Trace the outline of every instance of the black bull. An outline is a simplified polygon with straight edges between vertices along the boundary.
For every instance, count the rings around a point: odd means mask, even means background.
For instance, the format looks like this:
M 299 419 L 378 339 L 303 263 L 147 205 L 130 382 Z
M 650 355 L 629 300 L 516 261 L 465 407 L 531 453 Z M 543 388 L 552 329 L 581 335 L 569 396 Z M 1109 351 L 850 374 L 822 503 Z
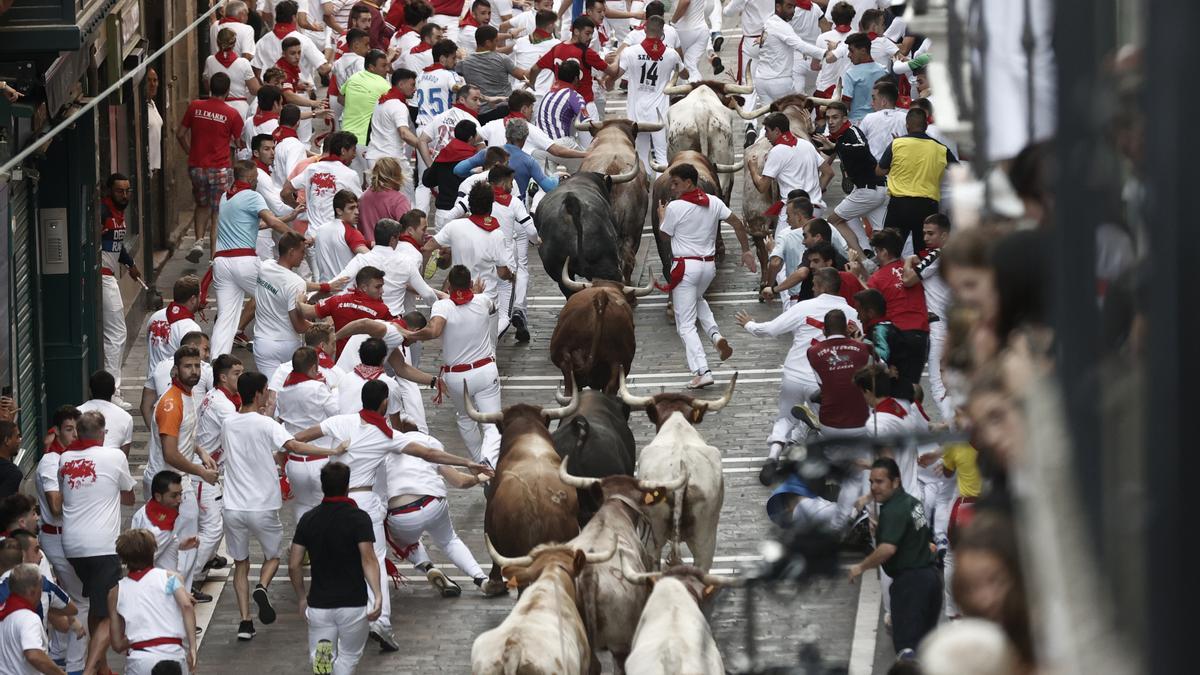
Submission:
M 564 296 L 570 296 L 572 291 L 561 283 L 561 278 L 564 262 L 570 258 L 573 275 L 577 277 L 622 281 L 620 252 L 621 242 L 615 225 L 609 200 L 612 182 L 610 177 L 594 172 L 580 172 L 565 180 L 542 200 L 534 216 L 535 224 L 542 242 L 539 252 L 546 273 L 557 282 Z
M 556 451 L 560 457 L 569 459 L 572 475 L 599 478 L 615 475 L 634 475 L 636 452 L 634 438 L 628 424 L 630 408 L 615 396 L 592 390 L 584 390 L 577 413 L 561 420 L 552 435 Z M 579 522 L 581 527 L 586 524 L 601 506 L 602 500 L 590 490 L 579 490 Z

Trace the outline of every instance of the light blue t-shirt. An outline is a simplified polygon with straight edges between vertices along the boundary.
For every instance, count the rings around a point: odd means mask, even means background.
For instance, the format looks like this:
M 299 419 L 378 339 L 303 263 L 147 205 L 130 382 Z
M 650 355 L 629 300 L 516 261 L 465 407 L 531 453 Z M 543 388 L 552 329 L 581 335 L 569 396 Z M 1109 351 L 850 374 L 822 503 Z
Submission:
M 842 98 L 852 98 L 851 102 L 848 107 L 851 121 L 855 123 L 860 122 L 868 113 L 872 112 L 871 99 L 873 85 L 881 77 L 887 74 L 886 69 L 873 61 L 867 63 L 850 65 L 844 72 L 842 76 Z
M 222 195 L 219 210 L 217 238 L 217 251 L 244 248 L 255 249 L 259 226 L 259 212 L 270 209 L 262 195 L 252 189 L 242 189 L 231 199 L 226 195 Z
M 794 228 L 787 231 L 776 240 L 774 248 L 770 253 L 770 257 L 780 257 L 783 261 L 783 276 L 785 277 L 795 270 L 804 262 L 803 257 L 806 247 L 803 242 L 804 236 L 804 228 Z

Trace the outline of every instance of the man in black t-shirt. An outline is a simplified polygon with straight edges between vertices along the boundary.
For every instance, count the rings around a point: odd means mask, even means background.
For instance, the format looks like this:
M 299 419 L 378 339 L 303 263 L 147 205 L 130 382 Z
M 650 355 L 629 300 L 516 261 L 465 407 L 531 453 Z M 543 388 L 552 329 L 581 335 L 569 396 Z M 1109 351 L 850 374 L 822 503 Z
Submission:
M 870 474 L 871 497 L 880 504 L 875 550 L 862 561 L 851 568 L 848 579 L 853 583 L 865 570 L 880 566 L 892 580 L 890 590 L 893 644 L 898 655 L 903 656 L 914 650 L 922 639 L 937 626 L 942 602 L 942 581 L 934 566 L 935 557 L 931 545 L 931 531 L 921 500 L 903 491 L 898 464 L 891 458 L 880 458 L 873 463 Z
M 14 463 L 15 456 L 20 450 L 22 440 L 19 428 L 14 422 L 6 420 L 0 420 L 0 499 L 18 492 L 23 476 L 21 470 Z
M 830 225 L 838 229 L 850 248 L 862 254 L 869 249 L 870 232 L 884 228 L 889 199 L 886 187 L 886 179 L 876 174 L 877 161 L 870 150 L 866 135 L 858 127 L 851 124 L 845 104 L 834 102 L 826 110 L 827 134 L 813 136 L 821 151 L 828 156 L 821 168 L 824 189 L 833 176 L 832 163 L 834 157 L 840 158 L 844 180 L 843 187 L 847 192 L 846 196 L 831 213 L 825 213 Z
M 347 497 L 350 472 L 349 465 L 331 462 L 322 468 L 320 476 L 324 498 L 321 504 L 304 515 L 297 524 L 289 558 L 289 576 L 299 599 L 299 607 L 308 622 L 309 650 L 314 672 L 353 672 L 365 648 L 371 622 L 381 615 L 381 579 L 379 565 L 373 549 L 374 537 L 370 516 Z M 303 576 L 303 558 L 307 551 L 311 562 L 312 585 L 306 594 Z M 368 607 L 368 585 L 372 593 L 373 606 Z

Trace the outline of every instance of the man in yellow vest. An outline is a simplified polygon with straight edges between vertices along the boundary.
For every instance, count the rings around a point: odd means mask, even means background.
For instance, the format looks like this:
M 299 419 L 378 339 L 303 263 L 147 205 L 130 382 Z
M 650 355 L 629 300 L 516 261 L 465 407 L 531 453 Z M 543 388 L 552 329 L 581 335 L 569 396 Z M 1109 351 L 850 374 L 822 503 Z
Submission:
M 938 212 L 941 182 L 948 165 L 958 160 L 946 146 L 927 135 L 928 113 L 920 108 L 912 108 L 906 115 L 907 135 L 894 139 L 878 162 L 877 173 L 888 178 L 889 201 L 885 227 L 897 229 L 904 237 L 904 256 L 912 255 L 914 248 L 921 248 L 922 229 L 925 218 Z

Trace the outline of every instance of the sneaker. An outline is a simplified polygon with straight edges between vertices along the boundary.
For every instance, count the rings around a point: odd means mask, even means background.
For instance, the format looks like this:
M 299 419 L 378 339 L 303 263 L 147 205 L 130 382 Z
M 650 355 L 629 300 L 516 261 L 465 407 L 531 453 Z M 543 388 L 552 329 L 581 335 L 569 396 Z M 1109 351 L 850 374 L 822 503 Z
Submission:
M 484 578 L 483 581 L 477 584 L 480 590 L 485 597 L 496 597 L 508 595 L 508 589 L 506 585 L 503 581 Z
M 233 345 L 234 347 L 252 350 L 253 340 L 243 332 L 245 331 L 240 331 L 234 336 Z
M 258 607 L 258 619 L 265 625 L 273 624 L 276 619 L 276 612 L 270 602 L 266 588 L 259 584 L 257 584 L 253 592 L 252 597 Z
M 718 75 L 725 71 L 721 58 L 718 56 L 714 56 L 710 62 L 711 67 L 714 75 Z
M 516 341 L 520 343 L 527 343 L 530 339 L 530 334 L 528 330 L 526 316 L 523 311 L 519 310 L 513 313 L 511 320 L 511 325 L 516 329 Z
M 317 644 L 315 650 L 312 663 L 312 671 L 314 675 L 331 675 L 333 671 L 333 643 L 329 640 L 320 640 Z
M 185 256 L 187 261 L 194 264 L 199 263 L 203 255 L 203 246 L 198 242 L 196 242 Z
M 725 361 L 729 359 L 733 354 L 733 350 L 726 339 L 722 336 L 718 336 L 718 338 L 715 342 L 714 345 L 718 351 L 720 360 Z
M 228 561 L 224 556 L 217 555 L 204 564 L 203 571 L 215 569 L 223 569 L 228 565 Z
M 381 652 L 394 652 L 399 651 L 399 645 L 391 631 L 387 630 L 376 624 L 371 624 L 369 637 L 379 643 L 381 648 Z
M 111 399 L 112 403 L 120 407 L 124 410 L 128 411 L 133 409 L 133 405 L 125 400 L 119 395 L 114 395 Z
M 916 661 L 917 657 L 915 651 L 910 648 L 904 648 L 897 655 L 897 662 Z
M 711 371 L 706 371 L 705 373 L 695 376 L 685 387 L 690 390 L 695 390 L 710 386 L 715 383 Z
M 765 461 L 760 470 L 759 479 L 761 484 L 768 487 L 774 484 L 778 481 L 779 467 L 779 460 L 776 458 L 772 458 Z
M 212 602 L 213 598 L 211 595 L 204 592 L 197 586 L 193 586 L 191 591 L 194 603 L 205 603 Z
M 252 639 L 255 635 L 256 631 L 251 620 L 244 620 L 239 623 L 237 634 L 237 639 L 240 641 L 247 641 Z
M 712 46 L 714 52 L 720 52 L 723 46 L 724 40 L 723 34 L 716 32 L 712 32 Z
M 802 403 L 793 406 L 791 410 L 792 416 L 806 425 L 813 431 L 819 431 L 819 421 L 816 416 L 807 405 Z
M 426 573 L 427 579 L 440 593 L 443 598 L 458 597 L 462 594 L 462 588 L 455 582 L 448 577 L 439 569 L 435 567 L 431 567 Z

